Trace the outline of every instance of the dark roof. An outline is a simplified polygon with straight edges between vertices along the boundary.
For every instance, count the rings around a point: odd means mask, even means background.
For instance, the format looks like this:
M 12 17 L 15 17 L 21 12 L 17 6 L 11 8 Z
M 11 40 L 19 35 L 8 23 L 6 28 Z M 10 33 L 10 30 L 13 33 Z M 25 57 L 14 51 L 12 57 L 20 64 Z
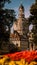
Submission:
M 24 6 L 21 4 L 19 8 L 20 10 L 20 8 L 23 9 L 24 9 Z

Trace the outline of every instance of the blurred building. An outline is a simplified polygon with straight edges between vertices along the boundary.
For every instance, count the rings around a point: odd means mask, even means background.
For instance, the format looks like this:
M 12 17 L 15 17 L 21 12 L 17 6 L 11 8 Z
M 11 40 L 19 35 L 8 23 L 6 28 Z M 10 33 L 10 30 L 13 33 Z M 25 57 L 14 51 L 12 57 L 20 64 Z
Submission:
M 14 22 L 13 27 L 15 33 L 14 33 L 10 35 L 10 41 L 11 41 L 15 44 L 17 45 L 18 43 L 18 46 L 22 49 L 20 50 L 24 50 L 28 49 L 28 42 L 27 35 L 29 28 L 28 29 L 29 25 L 28 27 L 28 21 L 25 17 L 25 13 L 24 10 L 25 12 L 24 7 L 22 4 L 20 5 L 18 11 L 19 9 L 18 19 Z M 15 32 L 15 31 L 16 31 L 17 32 Z

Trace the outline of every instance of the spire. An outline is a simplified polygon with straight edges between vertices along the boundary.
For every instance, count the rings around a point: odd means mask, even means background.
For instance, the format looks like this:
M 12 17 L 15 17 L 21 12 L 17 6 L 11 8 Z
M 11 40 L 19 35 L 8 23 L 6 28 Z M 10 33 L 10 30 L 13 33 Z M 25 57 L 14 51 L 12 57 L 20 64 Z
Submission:
M 24 10 L 23 1 L 25 0 L 20 0 L 20 4 L 19 9 L 22 8 L 20 9 Z
M 24 17 L 24 6 L 21 4 L 19 7 L 19 17 Z
M 19 18 L 23 18 L 24 16 L 24 11 L 23 0 L 20 0 L 19 11 L 19 15 L 18 13 Z
M 19 8 L 20 10 L 20 7 L 23 11 L 24 10 L 24 6 L 21 4 Z

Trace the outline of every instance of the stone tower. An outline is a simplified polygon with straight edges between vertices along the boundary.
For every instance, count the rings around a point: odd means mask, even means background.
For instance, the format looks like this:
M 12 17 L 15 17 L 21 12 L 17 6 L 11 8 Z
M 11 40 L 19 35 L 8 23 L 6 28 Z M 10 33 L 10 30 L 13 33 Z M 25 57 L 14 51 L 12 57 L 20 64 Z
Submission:
M 14 30 L 15 30 L 21 35 L 27 36 L 26 35 L 28 31 L 28 20 L 25 18 L 24 7 L 22 4 L 20 5 L 18 10 L 19 10 L 18 18 L 16 22 L 14 22 L 13 26 Z
M 17 21 L 15 21 L 13 25 L 14 31 L 17 31 L 18 35 L 19 33 L 20 41 L 20 46 L 21 50 L 26 50 L 28 47 L 28 42 L 27 38 L 28 26 L 28 20 L 25 18 L 24 7 L 22 4 L 20 5 L 18 11 L 19 9 L 19 13 L 18 16 Z
M 24 14 L 24 6 L 21 4 L 19 8 L 18 20 L 18 27 L 17 32 L 21 35 L 23 35 L 23 26 L 25 17 Z

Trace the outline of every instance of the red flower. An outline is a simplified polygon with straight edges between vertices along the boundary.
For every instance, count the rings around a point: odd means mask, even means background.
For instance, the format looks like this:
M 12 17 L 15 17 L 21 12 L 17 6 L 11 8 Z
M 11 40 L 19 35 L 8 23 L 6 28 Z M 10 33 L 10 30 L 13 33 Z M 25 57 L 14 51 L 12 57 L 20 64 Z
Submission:
M 22 52 L 17 52 L 13 54 L 6 54 L 5 56 L 9 57 L 13 60 L 17 60 L 24 59 L 29 62 L 33 60 L 37 59 L 37 51 L 20 51 Z

